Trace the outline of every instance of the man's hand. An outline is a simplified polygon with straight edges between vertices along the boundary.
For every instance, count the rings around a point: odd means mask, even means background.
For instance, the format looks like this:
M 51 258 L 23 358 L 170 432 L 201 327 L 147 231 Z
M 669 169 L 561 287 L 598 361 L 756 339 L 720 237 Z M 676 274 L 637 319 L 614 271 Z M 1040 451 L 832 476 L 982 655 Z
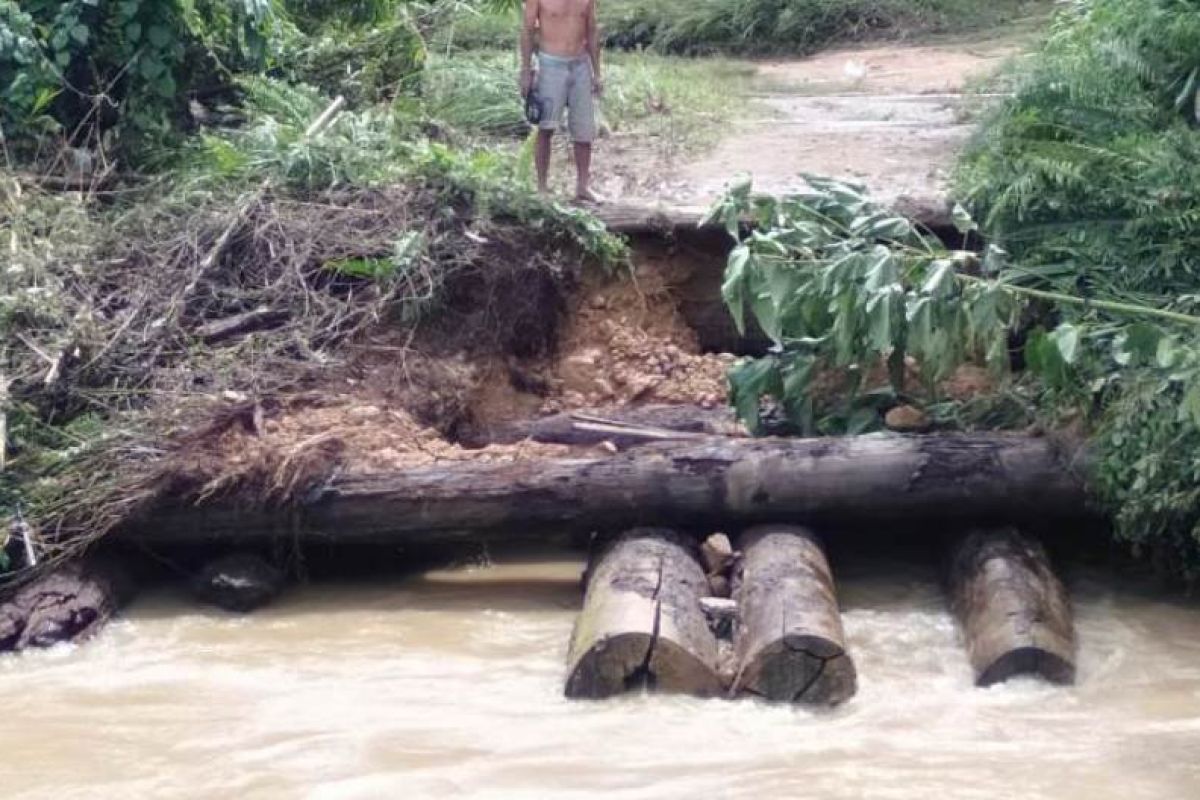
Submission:
M 535 73 L 532 67 L 526 67 L 521 69 L 519 79 L 519 83 L 522 96 L 528 96 L 533 87 L 535 77 Z
M 592 88 L 593 94 L 598 97 L 602 97 L 604 93 L 604 81 L 601 75 L 597 74 L 593 75 Z

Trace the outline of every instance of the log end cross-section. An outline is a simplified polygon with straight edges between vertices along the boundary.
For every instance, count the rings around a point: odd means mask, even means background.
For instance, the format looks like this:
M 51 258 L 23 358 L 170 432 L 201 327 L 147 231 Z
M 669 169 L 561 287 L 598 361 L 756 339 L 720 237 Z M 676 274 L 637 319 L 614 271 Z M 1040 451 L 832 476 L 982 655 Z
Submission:
M 733 689 L 775 702 L 834 705 L 853 697 L 857 682 L 855 666 L 845 647 L 845 640 L 832 574 L 819 541 L 808 529 L 773 524 L 747 530 L 741 540 L 743 558 L 735 595 L 740 605 L 740 620 L 736 631 L 737 675 Z
M 620 537 L 593 565 L 582 612 L 578 618 L 572 638 L 565 694 L 573 698 L 602 698 L 641 688 L 703 696 L 720 695 L 724 689 L 718 671 L 718 648 L 699 603 L 707 593 L 707 579 L 697 557 L 694 543 L 666 529 L 636 529 Z
M 965 536 L 955 549 L 950 568 L 951 599 L 963 633 L 977 685 L 986 687 L 1023 674 L 1038 675 L 1055 684 L 1072 684 L 1075 678 L 1076 641 L 1070 605 L 1065 588 L 1054 574 L 1043 546 L 1010 528 L 996 530 L 976 531 Z

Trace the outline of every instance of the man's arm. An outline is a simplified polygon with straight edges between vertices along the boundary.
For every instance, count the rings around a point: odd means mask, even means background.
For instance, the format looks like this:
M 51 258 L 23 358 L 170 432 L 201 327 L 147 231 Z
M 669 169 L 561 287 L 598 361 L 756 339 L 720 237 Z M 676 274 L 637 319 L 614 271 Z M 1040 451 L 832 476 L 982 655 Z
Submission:
M 525 0 L 520 39 L 520 49 L 521 63 L 519 80 L 522 94 L 528 94 L 532 87 L 533 77 L 533 66 L 532 61 L 536 31 L 539 17 L 539 0 Z
M 594 78 L 594 87 L 596 94 L 601 94 L 603 90 L 603 83 L 601 67 L 601 47 L 596 5 L 597 0 L 589 0 L 587 15 L 587 47 L 591 58 Z

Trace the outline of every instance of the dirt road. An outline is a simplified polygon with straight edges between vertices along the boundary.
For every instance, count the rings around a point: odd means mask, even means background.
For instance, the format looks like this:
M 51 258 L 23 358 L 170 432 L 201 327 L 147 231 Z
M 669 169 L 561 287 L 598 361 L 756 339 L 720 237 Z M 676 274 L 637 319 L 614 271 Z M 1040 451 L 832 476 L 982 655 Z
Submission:
M 803 173 L 813 173 L 865 184 L 878 199 L 891 203 L 902 197 L 928 202 L 944 196 L 950 166 L 972 130 L 964 92 L 971 82 L 991 73 L 1020 48 L 1020 39 L 1010 37 L 919 45 L 898 44 L 831 51 L 801 60 L 759 62 L 743 121 L 711 151 L 661 170 L 659 180 L 640 186 L 644 199 L 683 205 L 707 205 L 739 172 L 752 174 L 757 189 L 778 194 L 803 185 Z

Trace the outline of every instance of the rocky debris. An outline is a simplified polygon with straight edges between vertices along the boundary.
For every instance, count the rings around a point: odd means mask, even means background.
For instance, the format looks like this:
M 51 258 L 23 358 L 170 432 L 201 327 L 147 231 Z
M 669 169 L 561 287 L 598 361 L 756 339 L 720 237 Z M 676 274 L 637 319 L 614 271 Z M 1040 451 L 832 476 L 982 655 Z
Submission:
M 0 652 L 16 652 L 30 648 L 45 648 L 59 643 L 81 641 L 95 635 L 133 595 L 133 583 L 114 562 L 72 562 L 22 587 L 7 601 L 0 605 Z
M 543 414 L 613 404 L 688 404 L 710 409 L 726 404 L 728 393 L 727 373 L 735 358 L 729 354 L 703 354 L 694 331 L 686 323 L 661 275 L 643 269 L 634 281 L 620 281 L 597 288 L 574 311 L 565 334 L 562 355 L 554 366 L 550 384 L 554 390 L 542 407 Z
M 734 560 L 734 551 L 729 537 L 723 533 L 714 533 L 705 539 L 701 546 L 701 555 L 707 571 L 710 575 L 717 573 L 725 573 Z
M 254 554 L 240 553 L 223 557 L 208 563 L 197 573 L 192 583 L 193 591 L 200 601 L 232 612 L 247 613 L 268 605 L 280 594 L 284 585 L 284 573 Z
M 732 587 L 730 579 L 725 574 L 707 575 L 710 591 L 712 596 L 718 598 L 727 598 L 732 596 Z
M 729 598 L 732 594 L 732 572 L 737 556 L 727 535 L 723 533 L 714 533 L 704 540 L 700 548 L 701 560 L 705 567 L 711 594 L 714 598 Z
M 731 637 L 738 614 L 738 606 L 736 601 L 727 598 L 705 597 L 699 601 L 702 610 L 714 635 L 720 639 L 727 639 Z
M 929 431 L 931 425 L 931 421 L 926 413 L 908 404 L 890 409 L 885 418 L 885 423 L 888 429 L 901 433 L 917 433 Z

